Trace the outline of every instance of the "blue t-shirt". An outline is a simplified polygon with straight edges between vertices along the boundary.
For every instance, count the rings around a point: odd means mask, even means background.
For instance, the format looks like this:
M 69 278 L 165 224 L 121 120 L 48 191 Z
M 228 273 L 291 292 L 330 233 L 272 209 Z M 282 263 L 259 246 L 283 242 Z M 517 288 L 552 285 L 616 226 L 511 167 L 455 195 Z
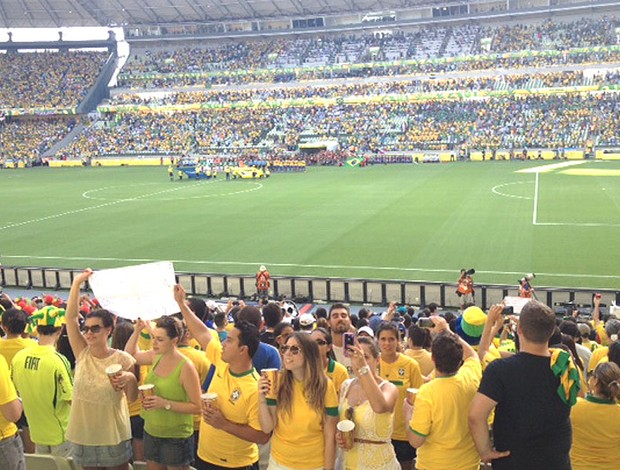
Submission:
M 260 374 L 263 369 L 275 368 L 279 370 L 281 367 L 281 359 L 278 350 L 272 346 L 261 342 L 252 360 L 255 369 Z

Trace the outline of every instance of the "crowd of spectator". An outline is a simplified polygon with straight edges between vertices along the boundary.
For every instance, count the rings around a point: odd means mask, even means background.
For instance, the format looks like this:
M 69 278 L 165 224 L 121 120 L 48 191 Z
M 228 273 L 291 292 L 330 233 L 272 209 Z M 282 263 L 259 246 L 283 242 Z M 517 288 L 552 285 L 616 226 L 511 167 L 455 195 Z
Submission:
M 47 108 L 76 107 L 94 84 L 108 56 L 106 52 L 91 52 L 77 51 L 75 52 L 45 52 L 0 54 L 0 106 L 4 108 Z
M 104 125 L 88 127 L 58 154 L 70 158 L 130 153 L 226 152 L 253 149 L 297 151 L 301 143 L 324 139 L 336 140 L 342 150 L 357 152 L 412 151 L 418 149 L 444 150 L 464 146 L 477 149 L 520 148 L 559 148 L 584 147 L 587 141 L 592 140 L 600 145 L 617 143 L 618 119 L 612 118 L 620 105 L 616 93 L 590 94 L 533 95 L 491 98 L 480 100 L 431 100 L 416 102 L 369 103 L 350 105 L 255 108 L 222 108 L 188 112 L 152 113 L 117 113 Z
M 614 470 L 620 457 L 620 320 L 602 307 L 603 296 L 596 294 L 588 311 L 560 307 L 555 311 L 525 293 L 519 310 L 507 316 L 503 302 L 484 311 L 475 304 L 473 297 L 458 310 L 444 310 L 436 304 L 409 306 L 393 302 L 377 311 L 335 303 L 327 307 L 309 305 L 304 314 L 288 302 L 270 300 L 269 283 L 263 299 L 257 291 L 254 301 L 212 301 L 188 296 L 180 283 L 171 288 L 175 306 L 170 315 L 147 321 L 139 319 L 151 312 L 120 309 L 116 316 L 80 290 L 93 273 L 89 269 L 75 275 L 67 300 L 49 295 L 12 299 L 5 292 L 0 297 L 2 333 L 0 339 L 0 443 L 4 468 L 24 468 L 25 452 L 54 456 L 68 467 L 67 457 L 88 468 L 110 467 L 127 470 L 130 462 L 145 460 L 149 468 L 210 469 L 343 469 L 354 470 L 451 469 L 478 470 L 483 462 L 497 469 Z M 136 305 L 148 300 L 134 293 Z
M 73 118 L 34 118 L 32 119 L 18 119 L 0 124 L 0 149 L 1 157 L 8 158 L 29 162 L 40 160 L 45 152 L 67 135 L 73 128 L 77 121 Z
M 119 82 L 121 86 L 136 87 L 165 87 L 244 83 L 259 81 L 282 82 L 311 79 L 326 79 L 342 77 L 376 76 L 503 68 L 519 68 L 529 66 L 545 67 L 550 65 L 616 61 L 619 53 L 594 51 L 582 53 L 571 52 L 560 56 L 496 57 L 486 59 L 466 60 L 474 53 L 500 54 L 510 52 L 547 50 L 564 51 L 574 48 L 615 45 L 617 41 L 615 29 L 618 23 L 615 18 L 586 18 L 566 23 L 560 23 L 549 20 L 541 24 L 511 25 L 483 28 L 471 25 L 456 26 L 448 29 L 427 27 L 415 32 L 400 32 L 393 35 L 339 35 L 319 38 L 261 41 L 230 44 L 213 48 L 185 48 L 145 51 L 133 55 L 126 65 Z M 465 60 L 450 60 L 430 63 L 425 59 L 437 59 L 443 57 L 458 57 Z M 367 64 L 369 67 L 349 67 L 348 64 Z M 484 39 L 490 40 L 489 47 L 485 49 L 482 45 Z M 399 64 L 403 60 L 416 60 L 411 64 Z

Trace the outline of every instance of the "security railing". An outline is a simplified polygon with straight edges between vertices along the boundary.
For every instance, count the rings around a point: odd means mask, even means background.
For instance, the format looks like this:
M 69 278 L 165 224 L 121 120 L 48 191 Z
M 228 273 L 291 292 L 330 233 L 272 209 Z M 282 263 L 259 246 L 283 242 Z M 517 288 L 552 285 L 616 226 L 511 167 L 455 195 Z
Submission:
M 272 278 L 271 293 L 272 298 L 285 298 L 300 302 L 328 303 L 341 302 L 355 304 L 386 305 L 392 300 L 408 305 L 427 305 L 432 302 L 444 307 L 458 306 L 459 302 L 456 292 L 456 284 L 426 281 L 392 280 L 378 280 L 346 278 L 295 277 L 276 276 Z M 256 294 L 254 275 L 243 275 L 177 272 L 176 279 L 192 295 L 216 298 L 233 297 L 241 299 L 250 298 Z M 46 291 L 68 290 L 75 276 L 80 270 L 46 267 L 18 267 L 0 266 L 0 282 L 3 287 L 12 287 Z M 539 300 L 551 306 L 567 303 L 584 306 L 591 305 L 593 290 L 570 288 L 548 288 L 536 286 L 536 294 Z M 485 284 L 476 286 L 476 303 L 484 309 L 508 296 L 518 296 L 518 286 Z M 597 290 L 603 295 L 605 302 L 613 300 L 620 305 L 620 290 Z

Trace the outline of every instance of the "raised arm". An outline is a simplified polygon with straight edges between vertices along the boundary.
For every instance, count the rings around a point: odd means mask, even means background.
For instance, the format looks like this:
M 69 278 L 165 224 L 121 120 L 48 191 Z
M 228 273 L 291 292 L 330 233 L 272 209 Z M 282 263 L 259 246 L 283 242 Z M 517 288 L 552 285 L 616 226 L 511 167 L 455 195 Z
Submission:
M 258 387 L 259 422 L 262 431 L 266 433 L 271 433 L 274 429 L 277 423 L 276 406 L 268 406 L 266 396 L 269 393 L 271 385 L 268 378 L 264 375 L 259 378 Z
M 80 330 L 79 323 L 79 302 L 81 285 L 94 273 L 91 269 L 87 269 L 75 276 L 70 291 L 67 303 L 66 316 L 66 327 L 70 345 L 75 356 L 77 358 L 87 346 L 87 343 Z
M 491 308 L 488 313 L 487 319 L 484 328 L 479 345 L 477 354 L 480 360 L 482 361 L 489 350 L 494 337 L 499 331 L 503 325 L 503 319 L 501 314 L 503 310 L 503 304 L 494 304 Z
M 374 374 L 370 373 L 364 374 L 359 374 L 359 370 L 368 367 L 366 360 L 364 356 L 364 351 L 356 339 L 355 345 L 349 348 L 351 351 L 351 365 L 357 376 L 360 384 L 366 394 L 369 403 L 373 411 L 377 414 L 391 412 L 394 410 L 398 396 L 398 389 L 389 383 L 385 386 L 381 388 L 375 379 Z
M 596 328 L 600 322 L 600 311 L 601 297 L 596 295 L 595 294 L 593 301 L 593 307 L 592 316 L 593 324 L 594 328 Z
M 212 338 L 211 332 L 203 322 L 196 316 L 194 312 L 190 310 L 186 303 L 186 293 L 183 287 L 178 283 L 174 288 L 174 297 L 190 332 L 194 338 L 200 345 L 203 350 L 206 350 L 208 344 Z
M 138 319 L 135 324 L 133 332 L 125 346 L 125 351 L 134 357 L 139 365 L 150 365 L 154 362 L 155 354 L 152 349 L 147 351 L 140 351 L 138 348 L 138 341 L 141 331 L 146 329 L 150 331 L 150 323 L 140 319 Z

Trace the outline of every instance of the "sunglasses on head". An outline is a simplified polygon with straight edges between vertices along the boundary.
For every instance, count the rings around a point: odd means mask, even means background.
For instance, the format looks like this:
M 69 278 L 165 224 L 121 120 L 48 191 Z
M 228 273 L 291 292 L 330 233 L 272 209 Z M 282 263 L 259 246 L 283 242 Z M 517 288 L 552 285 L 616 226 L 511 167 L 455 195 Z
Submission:
M 103 326 L 99 325 L 94 325 L 92 326 L 84 326 L 82 327 L 82 331 L 83 333 L 87 333 L 91 332 L 94 334 L 96 334 L 100 332 L 103 328 Z
M 328 342 L 322 339 L 316 339 L 315 342 L 320 346 L 324 346 L 328 344 Z
M 301 351 L 300 347 L 299 347 L 295 345 L 289 346 L 290 345 L 285 345 L 280 348 L 281 353 L 284 354 L 290 351 L 291 354 L 296 355 L 300 353 Z

